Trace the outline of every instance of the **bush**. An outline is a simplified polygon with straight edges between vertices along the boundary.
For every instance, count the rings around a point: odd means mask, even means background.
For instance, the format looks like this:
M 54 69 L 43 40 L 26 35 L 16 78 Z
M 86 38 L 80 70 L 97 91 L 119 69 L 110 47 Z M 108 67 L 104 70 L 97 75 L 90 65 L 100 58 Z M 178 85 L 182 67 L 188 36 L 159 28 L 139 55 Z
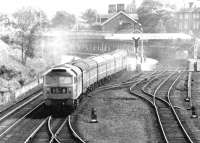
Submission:
M 10 43 L 10 37 L 7 35 L 5 35 L 1 37 L 1 40 L 8 44 Z
M 0 75 L 1 75 L 7 72 L 7 70 L 5 66 L 6 65 L 2 65 L 0 68 Z
M 25 80 L 26 79 L 22 78 L 18 80 L 18 81 L 21 86 L 24 86 Z
M 0 68 L 0 76 L 1 76 L 5 79 L 9 80 L 16 76 L 17 76 L 18 72 L 11 69 L 9 69 L 4 65 L 3 64 Z
M 30 69 L 29 73 L 28 74 L 30 78 L 32 78 L 36 77 L 36 73 L 34 69 Z

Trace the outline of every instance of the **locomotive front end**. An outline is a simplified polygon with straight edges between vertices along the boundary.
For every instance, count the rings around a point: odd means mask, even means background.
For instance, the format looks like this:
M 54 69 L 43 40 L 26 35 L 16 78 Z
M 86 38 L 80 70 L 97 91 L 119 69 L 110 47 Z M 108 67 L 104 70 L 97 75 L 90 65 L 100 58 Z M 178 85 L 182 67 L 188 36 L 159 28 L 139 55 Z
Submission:
M 76 94 L 76 86 L 75 82 L 76 76 L 74 72 L 67 68 L 53 68 L 45 74 L 44 78 L 43 87 L 43 93 L 46 101 L 45 102 L 46 106 L 63 106 L 72 105 L 73 103 L 73 97 L 77 95 L 73 95 Z

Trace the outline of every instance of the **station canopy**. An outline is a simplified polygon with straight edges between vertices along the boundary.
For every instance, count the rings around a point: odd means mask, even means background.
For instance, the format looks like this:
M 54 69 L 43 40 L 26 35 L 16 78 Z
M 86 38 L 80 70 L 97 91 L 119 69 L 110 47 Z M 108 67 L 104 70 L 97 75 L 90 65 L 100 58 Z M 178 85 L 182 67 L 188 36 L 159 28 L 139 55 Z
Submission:
M 177 40 L 175 39 L 189 40 L 193 39 L 193 37 L 187 34 L 181 33 L 116 33 L 98 32 L 94 32 L 90 31 L 86 32 L 82 31 L 84 32 L 78 31 L 79 32 L 74 31 L 70 32 L 62 31 L 56 30 L 58 31 L 52 31 L 45 33 L 43 33 L 43 36 L 48 36 L 53 37 L 60 36 L 67 37 L 71 39 L 95 39 L 120 40 L 133 40 L 133 38 L 138 39 L 136 38 L 140 37 L 140 40 Z
M 133 38 L 138 39 L 136 38 L 140 38 L 140 40 L 174 40 L 178 39 L 182 40 L 180 39 L 187 40 L 191 40 L 192 38 L 193 37 L 187 34 L 181 33 L 131 33 L 129 34 L 110 34 L 109 36 L 109 34 L 105 36 L 105 39 L 118 40 L 133 40 Z

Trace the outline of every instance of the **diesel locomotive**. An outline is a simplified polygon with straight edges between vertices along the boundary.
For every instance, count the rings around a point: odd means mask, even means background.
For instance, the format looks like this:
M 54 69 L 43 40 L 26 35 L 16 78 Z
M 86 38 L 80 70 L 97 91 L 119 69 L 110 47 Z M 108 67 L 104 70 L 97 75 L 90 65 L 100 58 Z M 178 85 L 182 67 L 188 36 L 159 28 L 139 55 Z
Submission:
M 102 84 L 106 79 L 110 79 L 113 75 L 127 69 L 127 56 L 128 54 L 126 50 L 117 50 L 112 52 L 97 56 L 90 57 L 83 59 L 76 60 L 72 62 L 59 65 L 53 67 L 44 73 L 43 80 L 43 93 L 45 97 L 45 102 L 46 106 L 50 106 L 69 105 L 75 107 L 77 106 L 82 95 L 86 94 Z

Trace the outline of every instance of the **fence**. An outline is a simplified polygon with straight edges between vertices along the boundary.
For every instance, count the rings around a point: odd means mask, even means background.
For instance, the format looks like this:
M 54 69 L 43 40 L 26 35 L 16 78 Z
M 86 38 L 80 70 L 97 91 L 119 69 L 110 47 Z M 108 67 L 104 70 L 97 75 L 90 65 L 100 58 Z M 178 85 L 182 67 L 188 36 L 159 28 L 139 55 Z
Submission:
M 42 78 L 37 78 L 39 79 L 36 79 L 32 81 L 31 81 L 20 88 L 15 90 L 16 91 L 12 91 L 0 92 L 1 93 L 0 96 L 0 104 L 3 105 L 17 101 L 30 95 L 42 89 L 42 82 L 43 82 Z

